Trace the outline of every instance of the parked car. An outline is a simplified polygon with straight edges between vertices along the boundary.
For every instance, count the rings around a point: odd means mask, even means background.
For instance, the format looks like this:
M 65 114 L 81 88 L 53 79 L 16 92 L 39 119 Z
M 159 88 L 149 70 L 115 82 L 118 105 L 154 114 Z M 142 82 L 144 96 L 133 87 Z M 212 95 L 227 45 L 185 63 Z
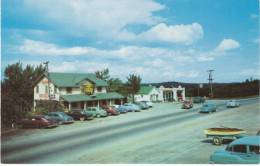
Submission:
M 226 104 L 227 109 L 228 108 L 233 108 L 241 106 L 240 105 L 240 103 L 236 100 L 229 100 Z
M 126 107 L 127 107 L 129 111 L 140 112 L 140 107 L 139 106 L 132 103 L 126 103 L 122 105 Z
M 217 108 L 217 106 L 213 103 L 207 102 L 203 104 L 199 111 L 199 112 L 203 113 L 207 113 L 216 112 Z
M 218 150 L 213 153 L 210 157 L 210 163 L 223 164 L 259 164 L 260 162 L 260 136 L 248 136 L 236 140 L 232 142 L 224 149 Z
M 46 128 L 57 127 L 58 125 L 58 123 L 54 120 L 50 119 L 50 117 L 48 117 L 41 115 L 37 115 L 39 116 L 34 116 L 27 118 L 25 118 L 18 122 L 18 125 L 22 127 L 23 128 Z
M 99 107 L 88 107 L 86 110 L 87 112 L 92 113 L 93 116 L 98 117 L 106 117 L 108 115 L 106 111 Z
M 136 106 L 137 105 L 142 109 L 146 109 L 151 108 L 144 102 L 135 102 Z
M 89 120 L 95 119 L 94 118 L 91 113 L 89 113 L 83 110 L 71 110 L 73 111 L 69 111 L 67 114 L 72 117 L 76 120 L 82 120 L 80 121 Z
M 185 109 L 189 109 L 193 107 L 193 105 L 192 101 L 188 100 L 185 100 L 182 105 L 182 108 Z
M 120 105 L 119 105 L 114 104 L 110 106 L 113 108 L 114 108 L 118 109 Z
M 46 115 L 48 116 L 55 120 L 60 124 L 73 123 L 74 121 L 73 117 L 69 116 L 63 112 L 50 112 Z
M 125 113 L 129 112 L 129 108 L 125 106 L 121 105 L 117 108 L 117 111 L 121 113 Z
M 108 114 L 109 115 L 119 115 L 120 113 L 115 109 L 109 106 L 105 105 L 101 107 L 103 108 L 102 109 L 106 111 Z
M 193 103 L 204 103 L 205 102 L 205 98 L 198 96 L 193 98 Z
M 153 107 L 153 103 L 150 101 L 140 101 L 143 102 L 149 106 L 150 108 Z

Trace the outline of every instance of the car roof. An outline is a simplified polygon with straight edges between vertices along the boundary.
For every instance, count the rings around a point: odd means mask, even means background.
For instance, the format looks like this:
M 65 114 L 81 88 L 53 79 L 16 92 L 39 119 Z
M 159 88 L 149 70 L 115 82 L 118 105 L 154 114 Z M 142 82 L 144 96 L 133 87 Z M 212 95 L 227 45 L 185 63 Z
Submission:
M 232 146 L 233 145 L 243 144 L 246 145 L 258 145 L 259 147 L 260 143 L 260 136 L 246 136 L 248 137 L 244 137 L 236 140 L 229 144 Z

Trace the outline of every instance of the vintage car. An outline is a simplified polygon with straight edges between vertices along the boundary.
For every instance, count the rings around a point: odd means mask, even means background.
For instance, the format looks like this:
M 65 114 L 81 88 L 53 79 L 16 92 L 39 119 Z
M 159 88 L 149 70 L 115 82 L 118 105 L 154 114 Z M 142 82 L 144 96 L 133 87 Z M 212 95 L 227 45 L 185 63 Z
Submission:
M 105 105 L 104 104 L 101 108 L 107 112 L 109 116 L 110 115 L 119 115 L 120 113 L 115 109 L 109 106 Z
M 153 103 L 150 101 L 140 101 L 143 102 L 149 106 L 150 108 L 153 107 Z
M 129 108 L 125 106 L 121 105 L 117 108 L 117 111 L 121 113 L 125 113 L 129 112 Z
M 259 164 L 260 162 L 260 136 L 248 136 L 236 140 L 232 142 L 224 149 L 218 150 L 213 153 L 210 157 L 210 163 L 223 164 Z
M 106 111 L 99 107 L 89 107 L 84 111 L 91 113 L 92 113 L 92 115 L 99 118 L 100 117 L 104 117 L 108 116 L 108 113 Z
M 198 96 L 193 98 L 193 103 L 204 103 L 205 101 L 206 100 L 202 97 Z
M 58 121 L 59 124 L 73 123 L 74 121 L 74 119 L 70 116 L 69 116 L 63 112 L 50 112 L 46 114 L 48 115 L 46 116 L 48 116 L 57 121 Z
M 217 107 L 214 103 L 210 102 L 206 102 L 206 104 L 205 102 L 199 110 L 200 113 L 207 113 L 216 112 L 217 108 Z
M 122 105 L 125 107 L 127 107 L 130 112 L 132 111 L 137 112 L 141 111 L 140 110 L 140 107 L 138 105 L 131 103 L 126 103 Z
M 228 108 L 233 108 L 241 106 L 240 105 L 240 103 L 236 100 L 229 100 L 226 104 L 227 109 Z
M 58 125 L 57 121 L 53 120 L 49 117 L 48 116 L 38 115 L 39 116 L 34 116 L 27 118 L 25 118 L 18 122 L 18 126 L 20 126 L 22 128 L 46 128 L 57 127 Z
M 137 105 L 142 109 L 148 109 L 150 107 L 144 102 L 135 102 L 136 106 Z
M 83 110 L 72 110 L 67 113 L 67 114 L 72 117 L 74 118 L 72 119 L 84 121 L 85 120 L 90 120 L 94 119 L 94 118 L 91 113 L 89 113 Z
M 189 100 L 185 100 L 182 104 L 182 108 L 185 109 L 189 109 L 193 107 L 193 105 L 192 101 Z

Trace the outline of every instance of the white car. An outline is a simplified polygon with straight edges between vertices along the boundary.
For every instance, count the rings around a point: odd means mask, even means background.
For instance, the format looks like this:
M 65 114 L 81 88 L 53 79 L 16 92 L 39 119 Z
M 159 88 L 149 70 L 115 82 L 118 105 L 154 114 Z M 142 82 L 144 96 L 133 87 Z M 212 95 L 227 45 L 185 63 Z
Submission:
M 240 103 L 236 100 L 229 100 L 226 105 L 229 109 L 230 108 L 239 107 L 240 105 Z
M 146 103 L 149 107 L 153 107 L 153 103 L 150 101 L 140 101 Z

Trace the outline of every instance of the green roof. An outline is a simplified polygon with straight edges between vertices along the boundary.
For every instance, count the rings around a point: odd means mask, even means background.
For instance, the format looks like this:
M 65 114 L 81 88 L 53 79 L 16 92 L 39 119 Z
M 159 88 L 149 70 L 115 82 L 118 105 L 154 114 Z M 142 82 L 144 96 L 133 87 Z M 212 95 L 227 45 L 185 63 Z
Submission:
M 100 100 L 115 99 L 121 99 L 125 98 L 121 95 L 115 92 L 110 92 L 108 93 L 99 93 L 94 95 L 96 96 L 91 96 L 82 94 L 68 95 L 63 95 L 60 97 L 66 101 L 71 102 L 88 101 Z
M 153 89 L 155 87 L 151 86 L 141 86 L 138 92 L 138 94 L 142 94 L 146 95 L 150 93 Z
M 94 75 L 96 74 L 84 73 L 49 73 L 49 79 L 50 79 L 52 83 L 59 87 L 79 87 L 79 82 L 87 79 L 92 82 L 96 84 L 96 86 L 108 86 L 106 82 L 103 80 L 99 79 Z

